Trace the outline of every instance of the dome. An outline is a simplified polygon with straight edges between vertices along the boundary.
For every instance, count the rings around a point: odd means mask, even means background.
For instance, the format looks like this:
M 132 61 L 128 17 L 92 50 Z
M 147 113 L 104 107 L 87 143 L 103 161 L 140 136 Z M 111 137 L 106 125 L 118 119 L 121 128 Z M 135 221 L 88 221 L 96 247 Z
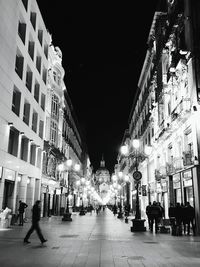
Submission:
M 110 181 L 110 174 L 108 170 L 105 166 L 105 162 L 102 156 L 102 161 L 101 159 L 99 170 L 98 168 L 95 175 L 96 177 L 96 181 L 98 181 L 100 183 L 106 183 Z

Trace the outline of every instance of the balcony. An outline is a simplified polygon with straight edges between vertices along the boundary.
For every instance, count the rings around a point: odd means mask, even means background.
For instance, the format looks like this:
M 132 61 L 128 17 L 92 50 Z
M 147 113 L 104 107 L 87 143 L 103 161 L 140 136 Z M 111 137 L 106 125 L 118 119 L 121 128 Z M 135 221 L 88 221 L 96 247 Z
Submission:
M 179 120 L 183 120 L 183 119 L 187 118 L 187 116 L 191 110 L 191 103 L 190 98 L 182 98 L 181 100 L 174 109 L 171 114 L 171 120 L 173 121 L 178 118 Z
M 183 165 L 185 166 L 189 166 L 194 164 L 193 160 L 194 156 L 193 155 L 193 151 L 191 150 L 189 151 L 183 152 Z
M 175 171 L 177 171 L 183 169 L 183 158 L 181 157 L 177 157 L 173 159 L 174 167 Z
M 168 175 L 172 175 L 175 171 L 175 169 L 173 163 L 166 163 L 166 174 Z

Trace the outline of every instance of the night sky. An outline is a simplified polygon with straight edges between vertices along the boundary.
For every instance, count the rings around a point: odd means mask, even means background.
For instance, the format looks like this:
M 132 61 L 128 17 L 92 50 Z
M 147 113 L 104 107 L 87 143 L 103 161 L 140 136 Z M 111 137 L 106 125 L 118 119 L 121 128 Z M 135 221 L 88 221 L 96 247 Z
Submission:
M 120 5 L 109 6 L 107 5 L 86 6 L 84 1 L 84 7 L 77 2 L 76 10 L 67 4 L 72 1 L 37 1 L 47 29 L 52 36 L 52 41 L 54 46 L 58 46 L 62 51 L 63 55 L 63 66 L 65 70 L 65 83 L 69 94 L 78 120 L 84 134 L 91 163 L 95 171 L 99 166 L 103 154 L 107 168 L 111 173 L 116 163 L 117 156 L 125 130 L 128 126 L 128 121 L 133 101 L 134 96 L 147 49 L 147 40 L 153 17 L 160 0 L 138 1 L 134 0 L 130 6 L 120 1 Z

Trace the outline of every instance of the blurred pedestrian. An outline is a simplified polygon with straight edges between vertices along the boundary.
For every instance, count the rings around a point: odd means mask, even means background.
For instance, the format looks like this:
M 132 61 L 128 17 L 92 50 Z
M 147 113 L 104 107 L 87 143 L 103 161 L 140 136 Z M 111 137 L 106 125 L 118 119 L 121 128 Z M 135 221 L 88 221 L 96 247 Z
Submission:
M 39 225 L 41 209 L 40 206 L 41 201 L 39 200 L 37 200 L 34 205 L 32 211 L 32 225 L 28 232 L 27 233 L 24 239 L 24 243 L 30 243 L 29 238 L 31 234 L 32 234 L 35 229 L 37 233 L 40 240 L 42 244 L 48 241 L 43 237 L 43 236 Z
M 176 212 L 175 207 L 173 203 L 170 203 L 169 209 L 168 210 L 170 222 L 171 227 L 172 235 L 176 235 L 176 223 L 175 214 Z
M 153 201 L 153 205 L 151 205 L 149 209 L 150 221 L 150 231 L 153 232 L 153 227 L 155 223 L 155 233 L 159 232 L 158 231 L 158 225 L 159 217 L 161 213 L 161 210 L 156 201 Z
M 23 226 L 24 220 L 24 216 L 25 208 L 29 207 L 28 206 L 28 205 L 20 200 L 19 202 L 19 206 L 18 210 L 19 214 L 19 226 Z
M 150 231 L 151 222 L 150 217 L 151 219 L 150 212 L 151 202 L 149 202 L 149 203 L 146 207 L 146 213 L 148 220 L 149 229 Z
M 192 226 L 193 234 L 194 236 L 195 234 L 195 221 L 194 223 L 195 216 L 195 212 L 194 207 L 191 206 L 189 202 L 187 202 L 186 205 L 186 217 L 187 231 L 187 235 L 190 235 L 190 225 Z
M 182 208 L 179 202 L 176 203 L 175 211 L 176 227 L 176 234 L 177 236 L 181 236 L 182 234 Z

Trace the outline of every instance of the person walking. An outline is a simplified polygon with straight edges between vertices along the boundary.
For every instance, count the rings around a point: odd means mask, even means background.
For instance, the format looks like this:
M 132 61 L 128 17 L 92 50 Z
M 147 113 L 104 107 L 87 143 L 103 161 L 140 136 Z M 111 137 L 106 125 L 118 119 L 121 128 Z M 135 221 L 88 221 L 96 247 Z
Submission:
M 34 205 L 32 211 L 32 225 L 28 232 L 27 233 L 24 239 L 24 243 L 30 243 L 29 238 L 31 234 L 32 234 L 35 229 L 37 233 L 40 240 L 42 244 L 48 241 L 43 237 L 41 230 L 39 226 L 40 216 L 41 210 L 40 205 L 41 201 L 39 200 L 37 200 Z
M 24 216 L 25 208 L 29 207 L 28 206 L 28 205 L 20 200 L 19 202 L 19 206 L 18 210 L 19 214 L 19 226 L 23 226 L 24 220 Z

